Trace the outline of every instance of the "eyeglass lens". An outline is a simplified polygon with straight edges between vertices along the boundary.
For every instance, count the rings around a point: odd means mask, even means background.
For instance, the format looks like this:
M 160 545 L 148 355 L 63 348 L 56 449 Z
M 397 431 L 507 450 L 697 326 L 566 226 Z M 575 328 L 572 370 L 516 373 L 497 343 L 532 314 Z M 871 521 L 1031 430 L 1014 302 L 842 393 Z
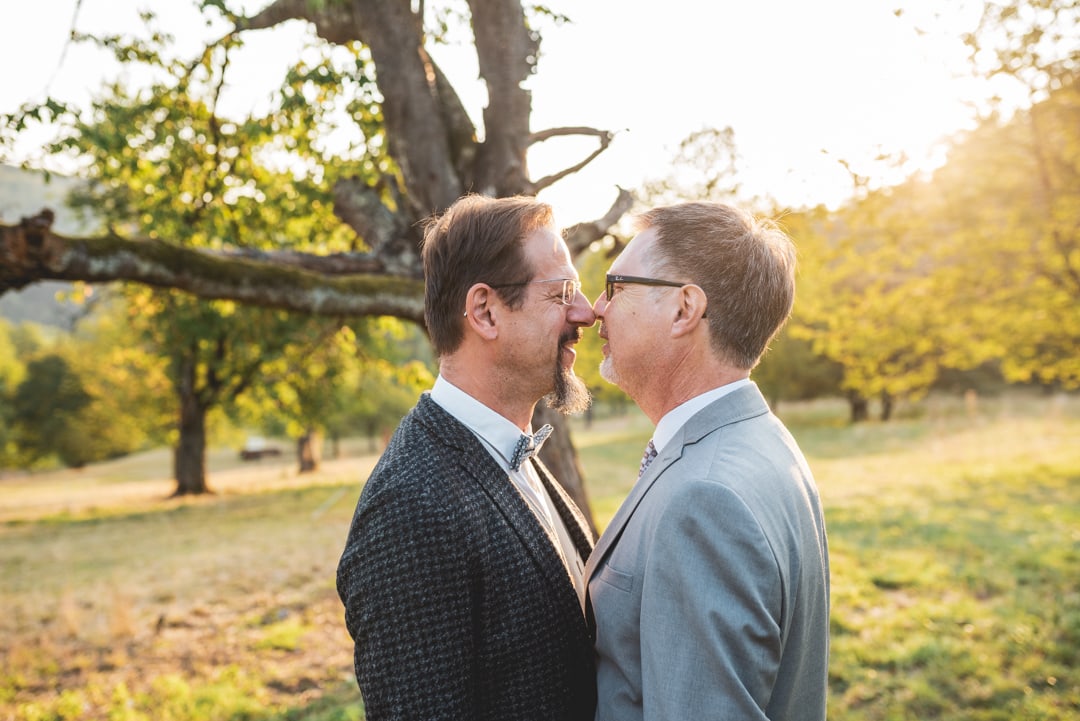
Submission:
M 567 279 L 563 281 L 562 296 L 562 303 L 566 305 L 572 305 L 576 297 L 578 291 L 580 287 L 580 283 L 576 281 Z

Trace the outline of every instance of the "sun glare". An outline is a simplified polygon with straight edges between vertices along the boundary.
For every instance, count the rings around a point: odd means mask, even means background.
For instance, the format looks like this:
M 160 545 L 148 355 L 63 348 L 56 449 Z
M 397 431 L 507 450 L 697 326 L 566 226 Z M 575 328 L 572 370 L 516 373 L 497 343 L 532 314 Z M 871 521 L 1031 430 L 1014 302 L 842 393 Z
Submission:
M 822 3 L 782 0 L 736 5 L 670 0 L 661 18 L 643 0 L 556 1 L 551 8 L 572 18 L 573 23 L 546 29 L 538 72 L 526 82 L 533 95 L 532 128 L 587 126 L 615 132 L 615 142 L 589 166 L 544 192 L 567 223 L 601 216 L 621 188 L 633 189 L 671 169 L 676 148 L 690 133 L 707 128 L 733 128 L 741 185 L 749 196 L 774 198 L 788 205 L 840 204 L 852 192 L 852 171 L 886 183 L 941 162 L 943 140 L 971 123 L 983 87 L 971 78 L 960 33 L 974 28 L 973 5 L 914 0 L 902 9 L 863 0 L 832 0 Z M 25 21 L 0 26 L 0 61 L 23 70 L 9 75 L 0 89 L 0 112 L 12 112 L 27 100 L 40 101 L 50 94 L 83 104 L 120 69 L 86 44 L 65 45 L 75 0 L 61 13 L 54 3 L 26 3 L 21 9 Z M 299 54 L 309 30 L 303 23 L 288 23 L 275 30 L 253 33 L 231 63 L 224 109 L 242 115 L 270 102 L 287 64 Z M 471 48 L 459 45 L 432 49 L 478 126 L 487 96 Z M 141 26 L 135 0 L 83 0 L 76 25 L 84 32 L 137 32 Z M 533 179 L 573 166 L 596 148 L 595 138 L 554 139 L 531 149 L 528 159 Z M 193 5 L 178 3 L 157 8 L 182 50 L 221 30 L 205 27 Z M 20 138 L 11 161 L 32 158 L 44 135 L 30 131 Z

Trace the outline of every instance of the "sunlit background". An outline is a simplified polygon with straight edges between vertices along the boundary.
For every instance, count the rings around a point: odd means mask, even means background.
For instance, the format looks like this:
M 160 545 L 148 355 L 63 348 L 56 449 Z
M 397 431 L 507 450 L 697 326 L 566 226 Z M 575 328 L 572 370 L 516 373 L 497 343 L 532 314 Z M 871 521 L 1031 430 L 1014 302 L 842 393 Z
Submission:
M 752 376 L 805 452 L 819 485 L 829 532 L 832 584 L 829 718 L 833 721 L 1079 719 L 1080 709 L 1080 353 L 1080 11 L 1073 0 L 821 0 L 704 1 L 556 0 L 527 13 L 544 37 L 538 71 L 530 80 L 533 130 L 582 125 L 614 133 L 611 146 L 586 168 L 543 192 L 564 225 L 601 216 L 624 187 L 646 204 L 703 197 L 740 202 L 779 218 L 799 250 L 798 293 L 792 317 Z M 121 282 L 107 285 L 41 283 L 0 296 L 0 716 L 17 721 L 359 721 L 363 715 L 333 577 L 357 495 L 393 429 L 438 372 L 430 345 L 417 324 L 390 317 L 328 317 Z M 352 175 L 376 184 L 386 169 L 381 120 L 361 90 L 355 56 L 324 66 L 315 35 L 300 21 L 243 35 L 244 48 L 229 54 L 222 96 L 214 96 L 222 52 L 186 95 L 169 87 L 144 104 L 107 88 L 144 89 L 151 78 L 69 35 L 143 34 L 138 10 L 152 8 L 185 64 L 228 29 L 184 0 L 0 0 L 0 193 L 0 252 L 22 215 L 58 209 L 56 233 L 110 245 L 104 222 L 131 248 L 225 249 L 296 250 L 310 257 L 365 249 L 369 238 L 335 216 L 334 181 Z M 595 396 L 592 411 L 569 419 L 554 437 L 576 447 L 588 512 L 601 530 L 625 498 L 652 425 L 619 389 L 599 379 L 601 340 L 590 330 L 579 344 L 576 368 Z M 485 98 L 464 20 L 452 14 L 435 55 L 481 132 Z M 57 154 L 42 150 L 57 126 L 19 126 L 21 112 L 51 98 L 102 110 Z M 532 148 L 531 180 L 571 167 L 595 149 L 595 140 L 562 138 Z M 618 226 L 576 257 L 586 295 L 596 297 L 626 227 Z M 344 86 L 361 109 L 336 127 L 320 113 Z M 1011 70 L 994 76 L 992 51 L 973 58 L 964 34 L 974 32 Z M 322 71 L 281 82 L 301 57 Z M 369 154 L 335 152 L 370 138 Z M 279 145 L 282 126 L 294 130 L 290 154 Z M 216 125 L 220 115 L 270 121 Z M 462 0 L 429 1 L 426 9 L 467 6 Z M 267 3 L 236 2 L 250 13 Z
M 976 109 L 986 109 L 988 97 L 1010 90 L 974 76 L 960 35 L 978 20 L 978 3 L 892 2 L 769 0 L 752 3 L 704 3 L 693 0 L 673 0 L 660 4 L 638 0 L 555 1 L 546 5 L 571 21 L 545 27 L 538 73 L 528 82 L 533 94 L 532 129 L 584 125 L 618 133 L 612 147 L 587 168 L 543 193 L 567 223 L 597 217 L 615 197 L 616 186 L 632 188 L 665 172 L 681 139 L 702 128 L 733 128 L 741 180 L 748 195 L 770 197 L 785 205 L 837 204 L 852 193 L 852 177 L 844 165 L 879 182 L 896 181 L 904 173 L 934 166 L 942 161 L 942 140 L 972 125 Z M 0 24 L 0 62 L 6 71 L 0 89 L 0 112 L 14 112 L 23 102 L 43 100 L 46 95 L 84 103 L 108 81 L 146 82 L 97 48 L 68 42 L 72 23 L 81 34 L 145 33 L 138 11 L 151 8 L 184 51 L 222 34 L 222 26 L 208 26 L 192 4 L 181 2 L 146 3 L 129 0 L 46 0 L 5 10 L 15 21 Z M 295 21 L 245 37 L 245 50 L 232 58 L 220 111 L 238 116 L 267 106 L 285 71 L 313 36 L 305 23 Z M 467 32 L 459 29 L 434 51 L 479 127 L 486 99 Z M 561 138 L 535 147 L 529 159 L 534 178 L 559 170 L 583 157 L 596 143 Z M 42 135 L 34 132 L 23 139 L 19 159 L 31 158 Z M 237 4 L 252 12 L 267 4 L 250 0 Z

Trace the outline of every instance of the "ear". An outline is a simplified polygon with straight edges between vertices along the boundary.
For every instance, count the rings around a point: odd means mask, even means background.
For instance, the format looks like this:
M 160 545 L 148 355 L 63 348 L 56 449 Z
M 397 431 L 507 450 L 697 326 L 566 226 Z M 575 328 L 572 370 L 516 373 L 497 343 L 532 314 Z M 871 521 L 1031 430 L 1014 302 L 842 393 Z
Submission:
M 497 320 L 498 310 L 501 306 L 497 302 L 497 297 L 491 287 L 483 283 L 479 283 L 472 286 L 467 293 L 466 298 L 465 321 L 466 327 L 487 340 L 494 340 L 498 334 Z
M 707 305 L 707 299 L 703 290 L 695 284 L 688 284 L 679 289 L 677 313 L 672 326 L 672 337 L 679 337 L 691 333 L 703 323 Z

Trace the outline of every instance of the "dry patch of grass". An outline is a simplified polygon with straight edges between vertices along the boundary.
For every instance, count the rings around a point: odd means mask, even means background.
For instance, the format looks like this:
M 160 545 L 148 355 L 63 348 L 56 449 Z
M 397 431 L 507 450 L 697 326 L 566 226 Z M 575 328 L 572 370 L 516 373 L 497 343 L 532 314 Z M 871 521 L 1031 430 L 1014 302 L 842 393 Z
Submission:
M 0 526 L 0 645 L 6 650 L 0 663 L 0 719 L 131 719 L 286 718 L 328 692 L 345 694 L 334 718 L 359 717 L 359 700 L 351 670 L 351 648 L 334 586 L 335 569 L 361 482 L 368 474 L 377 456 L 363 455 L 327 462 L 319 473 L 298 476 L 289 464 L 264 461 L 213 471 L 210 481 L 219 494 L 205 498 L 163 500 L 171 490 L 167 479 L 144 479 L 123 464 L 112 464 L 113 477 L 93 470 L 53 475 L 42 488 L 28 488 L 29 478 L 3 481 L 20 487 L 20 493 L 0 497 L 5 520 Z M 115 491 L 102 497 L 93 492 L 103 488 Z
M 171 450 L 162 448 L 147 451 L 80 469 L 69 469 L 40 473 L 10 473 L 0 476 L 0 521 L 29 520 L 62 514 L 76 515 L 137 509 L 158 510 L 176 488 L 171 473 L 173 459 Z M 313 474 L 299 474 L 295 453 L 287 452 L 279 456 L 244 462 L 232 448 L 212 448 L 207 454 L 208 484 L 214 493 L 222 495 L 239 494 L 330 483 L 353 483 L 368 476 L 379 454 L 366 439 L 342 442 L 339 457 L 324 459 L 319 471 Z

